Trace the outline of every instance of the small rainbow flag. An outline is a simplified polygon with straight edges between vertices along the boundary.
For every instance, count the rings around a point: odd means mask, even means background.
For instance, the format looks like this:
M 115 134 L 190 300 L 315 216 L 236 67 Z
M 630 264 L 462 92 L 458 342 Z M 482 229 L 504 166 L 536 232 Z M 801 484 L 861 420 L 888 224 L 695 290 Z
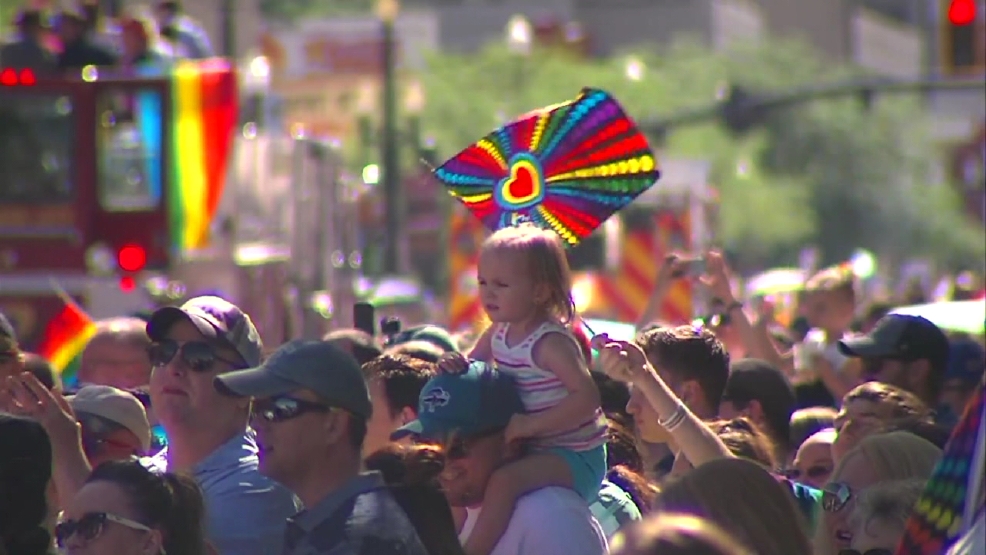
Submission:
M 233 141 L 233 130 L 238 118 L 237 78 L 233 67 L 224 59 L 216 58 L 205 60 L 184 60 L 177 63 L 172 70 L 172 104 L 171 167 L 168 200 L 169 215 L 174 249 L 181 250 L 201 248 L 208 243 L 210 225 L 216 212 L 224 189 Z
M 80 356 L 89 341 L 96 333 L 96 326 L 89 316 L 74 302 L 66 302 L 62 311 L 49 322 L 46 328 L 43 341 L 38 353 L 52 364 L 59 373 L 64 386 L 69 386 L 74 379 L 77 372 Z

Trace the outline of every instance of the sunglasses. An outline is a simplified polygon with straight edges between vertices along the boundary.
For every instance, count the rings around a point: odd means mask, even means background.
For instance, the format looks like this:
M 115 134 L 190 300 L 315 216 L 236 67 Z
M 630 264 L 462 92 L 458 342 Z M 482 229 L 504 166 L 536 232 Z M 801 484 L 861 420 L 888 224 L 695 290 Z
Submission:
M 252 417 L 260 419 L 270 423 L 282 422 L 296 418 L 308 413 L 328 413 L 335 408 L 324 404 L 307 401 L 286 396 L 263 399 L 254 399 L 253 404 Z
M 150 527 L 135 521 L 104 512 L 92 512 L 85 514 L 77 520 L 64 520 L 58 523 L 55 528 L 55 539 L 59 548 L 64 548 L 67 541 L 76 535 L 85 542 L 92 541 L 101 535 L 107 523 L 112 522 L 137 531 L 147 532 L 151 531 Z
M 892 555 L 893 552 L 889 549 L 881 548 L 874 548 L 868 550 L 864 552 L 858 550 L 852 549 L 841 549 L 838 553 L 838 555 Z
M 216 362 L 223 362 L 235 369 L 244 367 L 239 362 L 222 358 L 211 344 L 199 341 L 193 341 L 180 344 L 176 341 L 170 340 L 164 340 L 154 343 L 148 347 L 147 351 L 151 362 L 154 367 L 160 367 L 168 364 L 178 355 L 185 366 L 196 372 L 205 372 L 213 369 Z
M 118 424 L 95 415 L 80 413 L 77 417 L 82 429 L 82 444 L 85 454 L 90 457 L 101 452 L 107 447 L 114 447 L 122 449 L 133 449 L 134 445 L 109 437 L 115 432 L 126 428 Z
M 831 473 L 832 469 L 824 466 L 812 466 L 807 469 L 807 471 L 803 474 L 805 478 L 816 480 L 824 477 Z M 788 479 L 796 481 L 802 477 L 802 473 L 800 469 L 796 468 L 790 468 L 785 470 L 784 474 Z
M 832 513 L 838 512 L 843 509 L 852 497 L 853 493 L 851 487 L 844 483 L 837 482 L 828 484 L 823 488 L 821 505 L 824 511 Z

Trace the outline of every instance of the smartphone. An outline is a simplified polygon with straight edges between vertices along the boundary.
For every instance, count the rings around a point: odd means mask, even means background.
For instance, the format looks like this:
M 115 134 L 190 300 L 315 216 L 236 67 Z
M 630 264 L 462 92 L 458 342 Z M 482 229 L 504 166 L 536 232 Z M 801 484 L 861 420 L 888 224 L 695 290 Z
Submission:
M 353 322 L 355 328 L 373 336 L 376 336 L 375 311 L 374 306 L 368 302 L 358 302 L 353 305 Z
M 685 258 L 678 260 L 679 268 L 672 277 L 679 278 L 687 276 L 695 277 L 704 275 L 706 271 L 706 262 L 704 257 L 695 257 L 693 258 Z

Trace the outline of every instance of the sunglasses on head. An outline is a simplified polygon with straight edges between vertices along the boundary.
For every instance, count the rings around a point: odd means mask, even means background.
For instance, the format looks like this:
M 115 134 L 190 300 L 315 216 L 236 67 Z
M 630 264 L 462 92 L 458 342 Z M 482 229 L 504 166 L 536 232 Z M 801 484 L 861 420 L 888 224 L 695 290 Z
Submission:
M 823 466 L 810 466 L 803 475 L 804 477 L 815 480 L 827 476 L 832 470 L 831 468 Z M 800 469 L 796 468 L 790 468 L 785 471 L 785 476 L 789 479 L 796 481 L 802 477 L 802 473 Z
M 176 341 L 167 339 L 156 342 L 149 346 L 147 351 L 151 362 L 154 367 L 167 365 L 178 355 L 185 366 L 196 372 L 205 372 L 211 370 L 217 362 L 222 362 L 234 368 L 242 368 L 243 365 L 235 361 L 223 358 L 216 351 L 215 347 L 209 343 L 198 341 L 193 341 L 180 344 Z
M 865 551 L 865 552 L 853 549 L 841 549 L 838 553 L 838 555 L 892 555 L 893 552 L 889 549 L 883 548 L 875 548 Z
M 101 535 L 107 523 L 115 523 L 133 530 L 147 532 L 152 531 L 148 526 L 129 519 L 104 512 L 92 512 L 85 514 L 77 520 L 62 520 L 55 526 L 55 539 L 59 548 L 64 548 L 67 541 L 76 535 L 82 540 L 86 542 L 92 541 Z
M 261 419 L 270 423 L 282 422 L 296 418 L 308 413 L 327 413 L 335 408 L 325 404 L 298 399 L 286 396 L 253 400 L 252 418 Z
M 828 484 L 823 488 L 822 497 L 822 507 L 824 511 L 833 513 L 838 512 L 843 509 L 852 497 L 853 493 L 851 487 L 844 483 L 837 482 Z

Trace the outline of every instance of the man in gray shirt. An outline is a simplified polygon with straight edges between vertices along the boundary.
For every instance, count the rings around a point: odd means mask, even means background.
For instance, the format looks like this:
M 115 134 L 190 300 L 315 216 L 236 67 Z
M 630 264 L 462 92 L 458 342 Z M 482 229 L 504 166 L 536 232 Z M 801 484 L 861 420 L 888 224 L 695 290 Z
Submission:
M 361 473 L 362 448 L 372 407 L 367 384 L 356 360 L 338 347 L 323 341 L 294 341 L 283 346 L 258 368 L 219 375 L 215 380 L 216 389 L 232 398 L 254 398 L 252 425 L 257 431 L 260 450 L 260 472 L 286 486 L 298 495 L 307 509 L 287 520 L 283 555 L 428 555 L 413 526 L 377 473 Z

